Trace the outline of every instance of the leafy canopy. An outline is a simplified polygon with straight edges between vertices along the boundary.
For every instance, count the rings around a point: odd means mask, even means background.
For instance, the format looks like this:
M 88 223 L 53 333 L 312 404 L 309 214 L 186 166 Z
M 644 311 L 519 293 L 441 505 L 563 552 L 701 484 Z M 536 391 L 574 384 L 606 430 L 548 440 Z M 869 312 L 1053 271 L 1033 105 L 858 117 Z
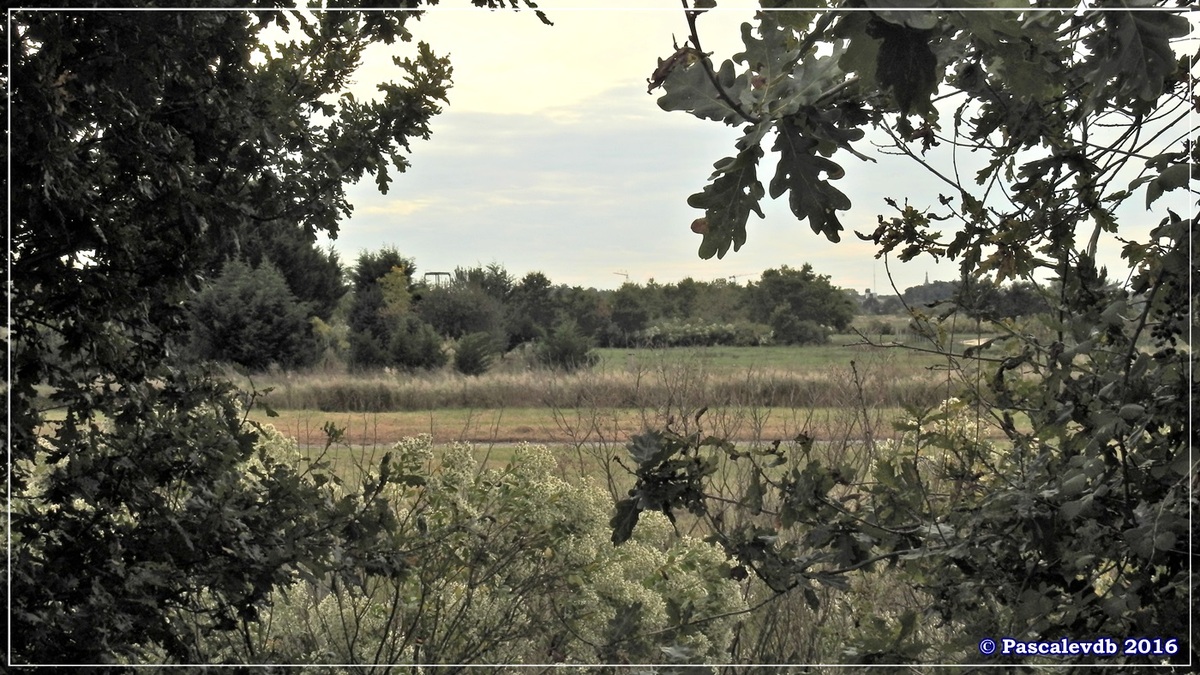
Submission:
M 258 3 L 203 3 L 201 11 L 17 10 L 10 15 L 9 109 L 10 284 L 11 592 L 11 655 L 17 663 L 100 663 L 160 653 L 173 662 L 201 662 L 200 637 L 248 630 L 274 588 L 304 575 L 345 574 L 369 561 L 384 574 L 402 571 L 373 548 L 387 523 L 367 487 L 327 500 L 312 474 L 266 459 L 250 470 L 256 432 L 245 422 L 243 398 L 204 366 L 185 363 L 175 348 L 187 324 L 186 301 L 225 260 L 239 234 L 284 227 L 307 243 L 319 232 L 337 235 L 339 219 L 351 212 L 345 186 L 371 175 L 385 192 L 396 173 L 405 171 L 410 140 L 430 137 L 430 121 L 447 101 L 452 71 L 448 61 L 422 42 L 392 61 L 394 81 L 380 83 L 375 99 L 361 102 L 346 90 L 368 45 L 412 42 L 412 11 L 294 11 L 269 0 Z M 339 284 L 313 278 L 311 300 L 333 305 Z M 267 30 L 288 29 L 285 43 L 267 44 Z M 122 8 L 153 9 L 144 2 Z
M 889 224 L 866 236 L 887 252 L 899 247 L 905 259 L 921 251 L 958 259 L 972 271 L 981 261 L 1004 276 L 1022 275 L 1035 264 L 982 235 L 1008 229 L 1018 202 L 1005 209 L 973 194 L 978 185 L 989 196 L 1007 180 L 1013 194 L 1035 195 L 1034 187 L 1076 181 L 1087 198 L 1066 216 L 1111 232 L 1113 210 L 1128 196 L 1108 187 L 1114 176 L 1096 169 L 1138 155 L 1159 158 L 1145 178 L 1148 200 L 1184 184 L 1188 170 L 1172 155 L 1146 155 L 1129 133 L 1110 149 L 1086 137 L 1085 127 L 1102 121 L 1180 120 L 1177 106 L 1170 119 L 1152 116 L 1162 95 L 1177 100 L 1188 69 L 1169 43 L 1188 34 L 1189 22 L 1177 12 L 1142 10 L 1168 7 L 1168 2 L 1105 5 L 1102 12 L 1077 13 L 1068 10 L 974 11 L 975 7 L 936 9 L 934 0 L 905 4 L 931 7 L 929 11 L 901 11 L 884 1 L 855 0 L 843 6 L 871 11 L 838 12 L 838 2 L 766 2 L 763 7 L 792 10 L 759 12 L 756 23 L 740 27 L 745 50 L 716 65 L 703 50 L 700 30 L 706 8 L 685 11 L 691 32 L 683 57 L 662 63 L 651 86 L 662 85 L 659 107 L 742 128 L 733 156 L 716 161 L 710 183 L 687 201 L 705 212 L 700 257 L 721 256 L 744 245 L 749 213 L 762 216 L 761 199 L 786 196 L 793 215 L 833 242 L 845 229 L 839 216 L 852 202 L 833 182 L 845 177 L 844 157 L 873 161 L 854 146 L 870 129 L 881 130 L 901 144 L 894 151 L 903 154 L 918 140 L 928 149 L 946 129 L 957 147 L 978 149 L 992 157 L 973 185 L 959 186 L 943 172 L 933 174 L 949 184 L 948 199 L 958 200 L 966 228 L 954 242 L 939 242 L 904 231 L 919 227 L 910 221 Z M 1035 244 L 1062 238 L 1052 227 L 1059 219 L 1045 219 L 1020 234 Z M 774 175 L 764 189 L 758 170 L 767 146 L 776 154 Z M 1114 199 L 1102 204 L 1096 197 L 1106 191 Z M 983 249 L 1002 249 L 985 259 Z
M 839 240 L 850 199 L 834 185 L 869 126 L 885 151 L 918 165 L 942 191 L 934 210 L 888 200 L 894 214 L 860 237 L 906 261 L 920 256 L 957 261 L 967 284 L 957 300 L 914 313 L 914 326 L 947 361 L 947 391 L 956 394 L 934 409 L 909 409 L 892 440 L 881 442 L 866 422 L 855 462 L 827 458 L 805 433 L 788 444 L 742 450 L 719 438 L 653 431 L 630 443 L 636 485 L 611 521 L 614 543 L 630 537 L 643 511 L 687 511 L 705 521 L 727 553 L 779 595 L 796 591 L 816 607 L 818 586 L 845 589 L 860 572 L 892 575 L 913 592 L 894 622 L 874 621 L 836 657 L 855 663 L 979 663 L 978 637 L 1009 634 L 1023 640 L 1057 640 L 1063 636 L 1158 635 L 1177 637 L 1173 650 L 1153 657 L 1180 666 L 1199 657 L 1187 618 L 1195 582 L 1190 576 L 1196 433 L 1189 425 L 1195 394 L 1193 261 L 1199 222 L 1165 207 L 1167 193 L 1193 210 L 1200 152 L 1192 125 L 1197 57 L 1177 53 L 1190 27 L 1181 2 L 1100 2 L 1095 10 L 1059 2 L 1015 3 L 1003 12 L 928 0 L 902 3 L 882 0 L 813 3 L 772 1 L 741 32 L 745 51 L 715 65 L 703 51 L 700 29 L 709 1 L 684 10 L 691 32 L 679 58 L 661 63 L 650 85 L 664 87 L 660 107 L 743 128 L 734 156 L 719 160 L 709 184 L 687 201 L 703 211 L 701 257 L 721 256 L 745 243 L 748 213 L 759 213 L 763 195 L 788 196 L 792 213 L 831 241 Z M 1036 295 L 1037 315 L 990 323 L 996 337 L 965 348 L 946 331 L 960 310 L 979 318 L 979 303 L 964 289 L 1015 278 Z M 1100 249 L 1116 240 L 1125 266 L 1114 280 L 1095 262 Z M 767 143 L 776 154 L 775 177 L 763 189 L 757 170 Z M 960 176 L 957 160 L 971 152 L 986 162 L 975 175 Z M 917 630 L 918 617 L 937 618 L 942 624 Z M 1126 654 L 1104 664 L 1149 662 Z M 724 476 L 748 476 L 731 490 Z M 1055 663 L 1087 663 L 1083 655 Z

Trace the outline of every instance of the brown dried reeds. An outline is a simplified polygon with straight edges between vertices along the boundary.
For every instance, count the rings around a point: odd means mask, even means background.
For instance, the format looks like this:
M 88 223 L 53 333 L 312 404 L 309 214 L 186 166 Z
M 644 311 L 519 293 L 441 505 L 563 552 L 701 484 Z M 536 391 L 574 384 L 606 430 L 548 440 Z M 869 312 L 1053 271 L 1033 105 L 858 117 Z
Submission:
M 272 388 L 268 401 L 274 407 L 283 409 L 353 412 L 422 411 L 452 408 L 488 409 L 542 407 L 557 408 L 696 408 L 704 406 L 751 406 L 797 408 L 836 408 L 853 402 L 846 385 L 852 381 L 848 368 L 832 367 L 807 372 L 781 369 L 706 370 L 702 363 L 673 362 L 650 367 L 637 364 L 621 370 L 589 370 L 570 373 L 548 370 L 532 370 L 521 372 L 492 372 L 475 378 L 447 371 L 431 373 L 309 374 L 288 374 L 265 377 L 253 383 L 259 389 Z M 931 406 L 945 398 L 945 381 L 925 371 L 885 364 L 861 369 L 863 376 L 862 402 L 871 407 Z

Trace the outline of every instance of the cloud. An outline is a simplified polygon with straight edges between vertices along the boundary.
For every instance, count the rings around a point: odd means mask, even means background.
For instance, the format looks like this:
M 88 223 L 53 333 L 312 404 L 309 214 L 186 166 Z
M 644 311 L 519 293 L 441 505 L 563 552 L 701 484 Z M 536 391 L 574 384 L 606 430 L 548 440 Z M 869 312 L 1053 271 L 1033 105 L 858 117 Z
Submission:
M 337 245 L 345 253 L 392 244 L 416 259 L 423 269 L 449 269 L 478 262 L 500 262 L 516 275 L 539 269 L 556 282 L 613 287 L 622 281 L 613 271 L 628 271 L 631 280 L 728 277 L 755 278 L 763 269 L 808 262 L 839 285 L 858 289 L 888 287 L 886 271 L 873 246 L 853 234 L 875 230 L 877 216 L 894 216 L 884 197 L 922 209 L 940 209 L 938 194 L 951 188 L 907 159 L 884 155 L 865 138 L 855 148 L 879 161 L 869 164 L 841 152 L 835 157 L 847 174 L 834 184 L 851 198 L 853 207 L 839 215 L 846 229 L 839 244 L 828 242 L 791 214 L 785 201 L 764 200 L 765 221 L 751 216 L 746 246 L 722 260 L 699 260 L 699 239 L 687 227 L 700 213 L 686 205 L 687 197 L 705 187 L 715 161 L 733 154 L 740 130 L 659 109 L 645 82 L 658 58 L 670 55 L 672 36 L 682 38 L 686 25 L 676 3 L 665 3 L 669 11 L 581 10 L 582 0 L 565 7 L 557 0 L 548 8 L 556 26 L 542 26 L 531 13 L 435 10 L 410 26 L 417 40 L 429 40 L 436 52 L 450 55 L 456 74 L 449 107 L 432 121 L 432 140 L 414 143 L 410 171 L 397 177 L 388 196 L 379 196 L 369 180 L 353 188 L 350 199 L 357 206 Z M 707 12 L 699 21 L 705 48 L 719 61 L 741 50 L 738 24 L 750 18 L 753 10 Z M 955 263 L 902 265 L 893 260 L 890 266 L 900 290 L 930 279 L 958 277 Z M 961 153 L 952 158 L 949 143 L 929 151 L 930 164 L 957 169 L 969 185 L 984 156 Z M 368 56 L 363 82 L 390 68 L 391 51 Z M 776 158 L 768 139 L 758 176 L 765 185 L 774 174 Z
M 713 162 L 730 153 L 738 131 L 659 111 L 646 93 L 616 87 L 589 98 L 573 120 L 546 114 L 518 114 L 448 111 L 435 122 L 433 140 L 416 148 L 410 172 L 398 178 L 388 199 L 376 195 L 368 181 L 351 197 L 359 207 L 343 228 L 342 248 L 370 248 L 388 241 L 416 259 L 423 269 L 448 269 L 481 261 L 498 261 L 515 274 L 540 269 L 556 282 L 586 285 L 617 285 L 613 270 L 629 271 L 632 280 L 693 278 L 755 277 L 765 268 L 811 261 L 820 273 L 833 273 L 833 263 L 847 272 L 835 274 L 835 284 L 864 285 L 857 273 L 872 253 L 853 240 L 836 248 L 818 239 L 780 203 L 767 204 L 770 221 L 751 220 L 747 247 L 722 262 L 697 259 L 698 238 L 687 226 L 700 213 L 686 205 L 686 198 L 706 184 Z M 419 209 L 397 210 L 392 203 L 420 205 Z M 858 263 L 842 263 L 841 258 L 858 256 Z
M 874 287 L 874 249 L 854 238 L 851 229 L 869 231 L 884 207 L 881 194 L 929 194 L 910 173 L 845 158 L 846 178 L 838 185 L 851 196 L 855 208 L 842 219 L 848 229 L 840 245 L 829 244 L 792 216 L 785 202 L 764 203 L 768 220 L 751 219 L 747 246 L 721 261 L 697 258 L 699 239 L 687 226 L 700 214 L 685 201 L 707 183 L 714 162 L 732 154 L 740 130 L 660 110 L 644 84 L 657 59 L 671 53 L 671 35 L 686 28 L 677 8 L 668 12 L 565 11 L 553 16 L 555 27 L 542 27 L 529 13 L 431 13 L 412 28 L 417 39 L 428 39 L 439 53 L 449 53 L 455 68 L 456 87 L 446 110 L 432 121 L 432 140 L 414 144 L 410 170 L 397 178 L 388 197 L 379 197 L 368 180 L 353 189 L 354 215 L 344 225 L 338 247 L 347 252 L 393 243 L 425 269 L 445 270 L 481 262 L 498 262 L 517 275 L 540 269 L 556 282 L 615 287 L 623 279 L 612 272 L 628 271 L 631 280 L 728 277 L 755 278 L 766 268 L 807 263 L 839 284 L 857 288 Z M 702 17 L 706 46 L 721 58 L 737 51 L 737 26 L 751 14 L 711 13 Z M 765 183 L 774 172 L 774 153 L 767 153 L 759 175 Z
M 379 200 L 363 200 L 355 208 L 355 213 L 359 215 L 373 215 L 408 216 L 429 208 L 437 202 L 431 199 L 415 199 L 411 200 L 391 199 L 381 199 Z

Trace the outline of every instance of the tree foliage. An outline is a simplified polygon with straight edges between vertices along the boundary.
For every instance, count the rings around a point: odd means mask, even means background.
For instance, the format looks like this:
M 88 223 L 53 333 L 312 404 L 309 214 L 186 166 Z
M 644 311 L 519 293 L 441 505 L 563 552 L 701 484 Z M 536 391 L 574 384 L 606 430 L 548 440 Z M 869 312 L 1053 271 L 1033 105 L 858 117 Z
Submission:
M 554 296 L 558 311 L 557 322 L 572 322 L 582 334 L 597 342 L 606 343 L 608 338 L 615 331 L 611 317 L 612 310 L 608 297 L 610 293 L 601 292 L 593 288 L 585 288 L 578 286 L 569 287 L 564 284 L 554 288 Z
M 1120 162 L 1132 137 L 1100 154 L 1080 144 L 1076 125 L 1101 115 L 1147 116 L 1163 94 L 1178 98 L 1187 67 L 1173 54 L 1169 41 L 1187 34 L 1188 21 L 1176 13 L 1117 7 L 1076 17 L 1068 11 L 1047 11 L 1018 25 L 1015 12 L 938 11 L 918 12 L 887 11 L 882 4 L 861 3 L 869 12 L 763 12 L 757 26 L 743 25 L 745 50 L 715 68 L 707 57 L 678 60 L 660 81 L 666 93 L 658 100 L 662 109 L 687 111 L 701 118 L 748 126 L 736 146 L 740 155 L 717 162 L 712 184 L 688 201 L 707 212 L 702 257 L 738 249 L 745 240 L 745 217 L 730 217 L 728 210 L 757 210 L 764 191 L 754 172 L 745 172 L 743 156 L 763 157 L 762 143 L 774 134 L 779 158 L 771 196 L 790 194 L 793 213 L 834 242 L 843 229 L 835 214 L 851 204 L 832 183 L 846 174 L 832 156 L 865 157 L 852 146 L 869 127 L 890 129 L 906 149 L 913 143 L 934 144 L 942 112 L 930 102 L 936 85 L 953 89 L 962 103 L 953 116 L 956 140 L 988 149 L 994 160 L 978 175 L 978 183 L 996 183 L 1009 174 L 1017 184 L 1048 178 L 1060 185 L 1077 176 L 1094 189 L 1096 177 L 1109 184 L 1113 177 L 1096 174 L 1097 158 Z M 962 198 L 965 229 L 959 244 L 934 247 L 911 231 L 907 238 L 891 224 L 871 236 L 885 251 L 907 242 L 913 255 L 922 250 L 959 259 L 973 272 L 981 250 L 997 243 L 980 236 L 982 226 L 1003 230 L 1005 214 L 978 204 L 953 190 L 949 198 Z M 1098 205 L 1087 193 L 1078 220 L 1113 212 L 1115 204 Z M 698 22 L 704 10 L 688 10 L 692 55 L 700 54 Z M 1028 232 L 1030 243 L 1055 236 L 1050 221 Z M 1018 153 L 1041 144 L 1051 152 L 1032 162 Z M 1187 171 L 1168 171 L 1165 186 L 1179 187 Z M 731 180 L 734 185 L 709 207 L 706 197 Z M 1185 157 L 1169 155 L 1157 161 L 1186 165 Z M 1169 166 L 1163 165 L 1141 182 L 1153 182 Z M 834 46 L 832 53 L 816 56 L 817 44 Z M 936 45 L 937 53 L 928 58 L 929 45 Z M 908 117 L 918 115 L 918 127 Z
M 430 288 L 424 291 L 416 308 L 417 314 L 441 335 L 451 339 L 457 339 L 471 333 L 484 332 L 491 334 L 498 343 L 507 343 L 504 324 L 505 308 L 502 302 L 491 295 L 485 288 L 470 282 L 455 282 L 447 285 Z
M 536 345 L 536 353 L 539 363 L 552 368 L 567 371 L 590 368 L 599 362 L 599 356 L 592 351 L 594 344 L 590 338 L 581 332 L 578 326 L 571 319 L 564 319 Z
M 443 340 L 433 327 L 413 314 L 406 314 L 393 322 L 393 328 L 387 344 L 388 365 L 414 369 L 436 369 L 445 365 L 449 359 L 443 348 Z
M 506 319 L 506 331 L 509 337 L 508 345 L 510 349 L 520 344 L 532 341 L 544 335 L 548 327 L 554 324 L 556 309 L 551 290 L 552 285 L 549 279 L 541 272 L 529 272 L 514 287 L 510 297 L 510 302 Z
M 404 257 L 395 247 L 387 246 L 377 251 L 365 251 L 360 254 L 350 274 L 353 290 L 357 292 L 374 285 L 390 274 L 397 274 L 405 278 L 404 290 L 411 290 L 417 270 L 414 259 Z
M 267 1 L 253 11 L 15 11 L 10 17 L 10 119 L 11 293 L 10 298 L 11 654 L 16 663 L 98 663 L 140 660 L 154 654 L 174 663 L 199 660 L 198 641 L 216 635 L 246 635 L 273 589 L 300 576 L 351 575 L 363 567 L 399 575 L 404 566 L 375 548 L 390 516 L 377 502 L 378 484 L 330 494 L 319 466 L 303 472 L 297 466 L 254 457 L 254 428 L 246 424 L 239 394 L 201 366 L 183 363 L 174 348 L 185 336 L 187 299 L 225 260 L 232 237 L 261 228 L 336 235 L 339 219 L 350 212 L 345 186 L 371 175 L 382 191 L 406 166 L 409 140 L 430 136 L 429 122 L 446 100 L 450 65 L 423 43 L 393 62 L 399 82 L 382 82 L 375 100 L 359 101 L 345 90 L 369 44 L 410 41 L 411 12 L 285 12 Z M 287 43 L 267 45 L 264 31 L 279 27 L 291 29 Z
M 866 433 L 863 462 L 829 465 L 804 435 L 788 445 L 741 450 L 719 439 L 663 432 L 631 443 L 638 484 L 612 521 L 616 542 L 628 536 L 642 510 L 687 510 L 708 521 L 727 552 L 779 593 L 799 592 L 816 604 L 816 586 L 844 587 L 850 576 L 869 571 L 892 574 L 920 595 L 913 612 L 940 619 L 949 631 L 937 644 L 919 640 L 912 613 L 849 646 L 841 658 L 858 662 L 979 662 L 979 637 L 1004 634 L 1024 641 L 1107 635 L 1174 636 L 1180 649 L 1148 657 L 1123 654 L 1102 663 L 1186 663 L 1197 658 L 1187 603 L 1195 582 L 1188 576 L 1196 467 L 1188 451 L 1198 440 L 1189 426 L 1195 297 L 1188 292 L 1197 224 L 1164 207 L 1164 194 L 1185 189 L 1200 160 L 1187 116 L 1194 112 L 1195 57 L 1178 55 L 1172 42 L 1188 34 L 1189 23 L 1169 2 L 1103 3 L 1099 11 L 1034 7 L 992 12 L 958 10 L 923 1 L 923 11 L 901 11 L 885 0 L 857 0 L 844 5 L 865 11 L 762 12 L 741 30 L 745 51 L 715 66 L 699 43 L 704 9 L 687 9 L 689 55 L 655 77 L 665 90 L 660 107 L 745 127 L 734 156 L 718 162 L 710 184 L 688 202 L 705 210 L 701 256 L 723 255 L 746 241 L 745 222 L 765 193 L 754 170 L 772 136 L 778 165 L 768 193 L 788 197 L 794 215 L 834 242 L 850 200 L 834 186 L 868 127 L 885 138 L 884 149 L 923 167 L 945 192 L 929 211 L 891 200 L 875 231 L 858 234 L 884 254 L 954 260 L 975 290 L 1014 278 L 1037 289 L 1047 311 L 1024 322 L 994 321 L 998 337 L 964 349 L 948 339 L 945 327 L 958 310 L 982 316 L 969 292 L 915 315 L 930 348 L 946 355 L 958 396 L 931 410 L 912 409 L 898 427 L 900 442 L 885 446 Z M 733 497 L 719 492 L 717 466 L 726 461 L 749 467 L 748 479 Z M 1096 259 L 1116 239 L 1125 267 L 1112 280 Z M 983 169 L 962 177 L 953 161 L 970 151 L 985 157 Z M 1153 228 L 1139 228 L 1140 208 L 1155 211 Z M 731 503 L 744 515 L 735 522 L 721 516 Z M 1076 656 L 1059 662 L 1085 663 L 1092 657 Z M 932 150 L 949 145 L 952 157 Z
M 269 262 L 282 274 L 290 291 L 301 301 L 309 304 L 312 314 L 327 322 L 347 290 L 343 275 L 343 268 L 336 251 L 331 247 L 324 251 L 316 246 L 314 237 L 294 223 L 280 220 L 270 222 L 242 223 L 243 231 L 233 233 L 228 241 L 230 249 L 227 254 L 230 259 L 242 259 L 255 268 Z
M 491 263 L 485 267 L 478 266 L 471 268 L 456 268 L 453 278 L 456 282 L 475 286 L 481 289 L 490 297 L 502 304 L 507 303 L 514 289 L 514 280 L 504 267 L 498 263 Z
M 811 319 L 802 319 L 785 306 L 778 306 L 767 320 L 772 330 L 772 339 L 776 344 L 797 345 L 826 344 L 829 340 L 829 330 Z
M 845 293 L 831 284 L 828 276 L 816 274 L 811 265 L 806 263 L 799 270 L 785 266 L 764 271 L 759 282 L 750 286 L 748 295 L 751 303 L 751 318 L 762 323 L 774 323 L 772 318 L 780 312 L 795 321 L 805 320 L 842 331 L 849 325 L 855 314 L 856 306 Z
M 612 312 L 611 317 L 613 324 L 626 338 L 645 329 L 650 318 L 652 311 L 645 295 L 637 285 L 626 282 L 614 293 L 611 299 Z
M 483 375 L 491 366 L 497 349 L 492 336 L 486 333 L 473 333 L 465 336 L 456 343 L 454 355 L 454 365 L 456 370 L 462 374 L 474 376 Z
M 192 344 L 199 357 L 237 364 L 259 372 L 274 364 L 285 367 L 310 365 L 317 357 L 317 345 L 309 319 L 310 305 L 299 301 L 291 292 L 282 274 L 268 259 L 255 268 L 242 261 L 234 260 L 226 264 L 220 276 L 200 291 L 190 303 Z
M 360 254 L 351 276 L 354 292 L 348 316 L 349 363 L 353 369 L 395 367 L 414 369 L 429 369 L 441 367 L 447 362 L 440 337 L 435 329 L 414 312 L 414 306 L 419 290 L 412 280 L 417 270 L 413 260 L 403 257 L 394 247 L 386 247 L 376 252 L 367 251 Z

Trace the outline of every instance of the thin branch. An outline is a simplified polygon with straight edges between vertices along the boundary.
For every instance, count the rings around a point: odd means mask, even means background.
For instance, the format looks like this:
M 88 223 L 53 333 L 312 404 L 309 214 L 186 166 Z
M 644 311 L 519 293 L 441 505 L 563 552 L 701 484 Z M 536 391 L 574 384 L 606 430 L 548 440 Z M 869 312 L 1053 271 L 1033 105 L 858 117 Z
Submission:
M 1138 340 L 1145 327 L 1153 306 L 1155 297 L 1166 280 L 1165 275 L 1159 274 L 1145 301 L 1145 305 L 1130 339 L 1129 346 L 1125 356 L 1123 383 L 1128 386 Z
M 855 333 L 864 341 L 860 343 L 853 343 L 847 346 L 857 346 L 864 345 L 876 348 L 891 349 L 899 349 L 944 356 L 955 359 L 967 359 L 999 364 L 1007 360 L 1002 358 L 986 357 L 973 353 L 969 354 L 965 352 L 961 353 L 948 352 L 942 349 L 925 348 L 899 343 L 885 343 L 874 341 L 857 330 L 853 329 Z
M 916 161 L 928 171 L 960 192 L 963 192 L 961 185 L 946 176 L 936 169 L 922 158 L 909 149 L 907 144 L 891 127 L 885 120 L 882 125 L 885 130 L 895 143 L 894 147 L 898 149 L 902 155 L 903 154 Z

